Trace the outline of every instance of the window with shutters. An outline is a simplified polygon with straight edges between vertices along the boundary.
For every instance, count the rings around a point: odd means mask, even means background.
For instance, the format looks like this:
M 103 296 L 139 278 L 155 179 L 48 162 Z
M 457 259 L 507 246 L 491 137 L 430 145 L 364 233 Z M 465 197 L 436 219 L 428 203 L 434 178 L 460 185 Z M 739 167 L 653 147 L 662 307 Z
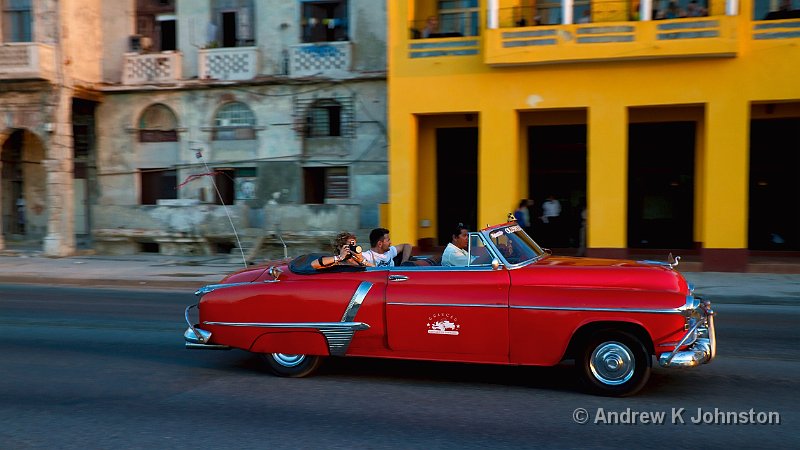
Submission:
M 3 42 L 32 42 L 33 31 L 32 10 L 31 0 L 2 0 L 2 18 Z
M 162 104 L 153 104 L 145 109 L 140 117 L 138 126 L 139 136 L 139 142 L 178 142 L 177 122 L 177 118 L 170 108 Z
M 250 140 L 255 139 L 255 117 L 249 107 L 243 103 L 239 102 L 232 102 L 224 105 L 218 110 L 215 118 L 213 140 Z
M 331 199 L 345 199 L 349 198 L 349 176 L 347 167 L 307 167 L 303 169 L 304 171 L 304 188 L 305 195 L 304 202 L 308 204 L 322 204 Z
M 337 101 L 330 99 L 322 99 L 313 103 L 309 109 L 307 120 L 306 137 L 325 137 L 342 136 L 342 105 Z

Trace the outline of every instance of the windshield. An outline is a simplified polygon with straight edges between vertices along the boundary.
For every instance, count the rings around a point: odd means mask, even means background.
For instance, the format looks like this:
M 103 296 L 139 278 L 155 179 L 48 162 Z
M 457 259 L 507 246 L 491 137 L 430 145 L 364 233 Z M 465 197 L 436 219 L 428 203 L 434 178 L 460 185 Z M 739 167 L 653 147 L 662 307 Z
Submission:
M 544 254 L 544 252 L 522 229 L 519 225 L 511 224 L 510 225 L 496 228 L 482 232 L 488 239 L 498 250 L 501 255 L 509 265 L 514 265 L 526 262 L 536 258 Z

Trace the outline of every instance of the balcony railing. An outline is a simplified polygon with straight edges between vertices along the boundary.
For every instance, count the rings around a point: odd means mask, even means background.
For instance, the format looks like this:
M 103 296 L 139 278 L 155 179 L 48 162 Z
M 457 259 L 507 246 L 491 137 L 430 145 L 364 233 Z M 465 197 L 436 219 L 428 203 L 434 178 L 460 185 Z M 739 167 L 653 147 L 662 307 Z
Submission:
M 320 75 L 327 76 L 345 73 L 351 71 L 352 57 L 352 43 L 347 41 L 327 42 L 311 43 L 294 45 L 290 47 L 290 75 L 298 77 Z
M 5 44 L 0 44 L 0 80 L 27 79 L 32 79 L 53 80 L 55 77 L 55 53 L 53 47 L 49 45 L 38 43 L 7 43 Z
M 211 79 L 233 81 L 241 81 L 254 79 L 258 73 L 258 47 L 229 47 L 227 48 L 201 49 L 199 53 L 200 77 L 204 79 Z
M 169 83 L 177 81 L 181 79 L 181 54 L 176 52 L 163 52 L 150 54 L 126 53 L 124 59 L 123 79 L 122 83 L 126 85 L 131 85 L 153 83 Z

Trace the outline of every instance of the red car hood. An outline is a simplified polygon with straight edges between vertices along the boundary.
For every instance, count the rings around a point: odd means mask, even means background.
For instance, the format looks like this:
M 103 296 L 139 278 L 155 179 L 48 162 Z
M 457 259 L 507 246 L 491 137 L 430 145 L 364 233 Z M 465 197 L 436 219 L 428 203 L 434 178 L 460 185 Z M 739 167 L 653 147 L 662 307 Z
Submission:
M 524 284 L 544 286 L 566 286 L 592 288 L 614 288 L 682 293 L 688 293 L 688 286 L 682 275 L 664 264 L 656 262 L 651 263 L 617 259 L 582 258 L 549 256 L 523 269 L 525 273 L 524 277 Z

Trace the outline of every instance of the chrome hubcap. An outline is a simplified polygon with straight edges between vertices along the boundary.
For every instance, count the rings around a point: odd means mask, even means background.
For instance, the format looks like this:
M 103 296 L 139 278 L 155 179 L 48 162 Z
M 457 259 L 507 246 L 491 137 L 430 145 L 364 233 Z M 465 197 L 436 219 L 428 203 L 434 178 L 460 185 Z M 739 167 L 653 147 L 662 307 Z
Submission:
M 306 356 L 302 354 L 290 354 L 276 353 L 272 353 L 273 359 L 279 364 L 285 367 L 294 367 L 300 364 L 304 361 Z
M 635 368 L 634 356 L 629 348 L 623 344 L 618 342 L 607 342 L 598 346 L 593 352 L 590 358 L 590 369 L 595 378 L 602 383 L 608 385 L 619 385 L 625 383 L 633 376 Z

